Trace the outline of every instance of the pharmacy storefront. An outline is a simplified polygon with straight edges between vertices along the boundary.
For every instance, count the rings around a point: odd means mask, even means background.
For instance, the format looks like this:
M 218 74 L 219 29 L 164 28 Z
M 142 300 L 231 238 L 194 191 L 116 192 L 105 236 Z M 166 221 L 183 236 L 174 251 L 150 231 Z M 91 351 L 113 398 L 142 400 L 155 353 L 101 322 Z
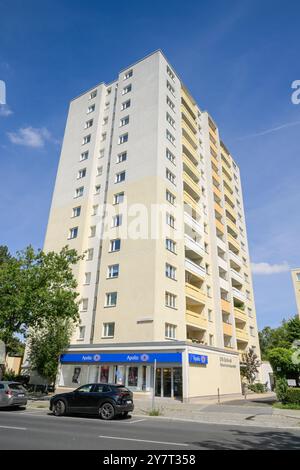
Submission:
M 211 350 L 207 351 L 203 348 L 199 349 L 185 345 L 182 349 L 153 351 L 154 350 L 124 351 L 120 352 L 101 350 L 84 352 L 69 351 L 61 356 L 58 380 L 58 387 L 72 389 L 77 388 L 81 385 L 94 382 L 122 384 L 134 392 L 139 392 L 151 395 L 155 389 L 155 396 L 182 399 L 187 399 L 191 396 L 202 396 L 201 390 L 206 391 L 205 395 L 216 395 L 218 386 L 209 387 L 210 377 L 214 377 L 211 383 L 218 382 L 218 366 L 222 363 L 219 353 Z M 230 383 L 239 383 L 239 379 L 232 381 L 232 375 L 236 376 L 239 366 L 238 361 L 231 358 L 232 368 L 222 369 L 220 377 Z M 239 392 L 239 385 L 233 388 L 233 393 Z M 224 378 L 224 373 L 229 376 Z

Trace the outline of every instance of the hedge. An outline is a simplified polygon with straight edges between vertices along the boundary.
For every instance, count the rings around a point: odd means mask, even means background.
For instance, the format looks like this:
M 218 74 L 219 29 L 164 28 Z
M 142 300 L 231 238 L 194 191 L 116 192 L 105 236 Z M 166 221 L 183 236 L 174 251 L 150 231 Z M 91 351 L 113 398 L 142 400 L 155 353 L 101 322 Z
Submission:
M 300 388 L 288 388 L 286 392 L 286 396 L 284 402 L 286 403 L 299 404 L 300 406 Z

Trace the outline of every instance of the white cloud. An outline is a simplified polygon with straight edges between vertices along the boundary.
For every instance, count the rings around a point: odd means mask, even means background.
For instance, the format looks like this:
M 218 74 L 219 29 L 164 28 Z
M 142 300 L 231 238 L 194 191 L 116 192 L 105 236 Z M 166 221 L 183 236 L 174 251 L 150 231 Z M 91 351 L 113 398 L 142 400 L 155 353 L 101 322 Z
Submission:
M 8 105 L 0 105 L 0 117 L 6 117 L 12 114 L 13 114 L 12 110 L 10 109 Z
M 39 128 L 27 127 L 25 128 L 21 128 L 16 132 L 11 132 L 7 133 L 9 139 L 13 144 L 27 146 L 27 147 L 38 148 L 44 147 L 46 141 L 53 141 L 51 134 L 46 128 Z
M 270 275 L 285 272 L 290 271 L 290 267 L 287 262 L 286 262 L 279 264 L 271 264 L 264 262 L 260 262 L 262 263 L 252 263 L 252 271 L 254 274 L 261 275 Z
M 263 136 L 265 135 L 279 131 L 283 129 L 299 125 L 300 123 L 300 121 L 293 121 L 295 122 L 286 123 L 273 128 L 268 129 L 260 132 L 251 134 L 237 138 L 234 140 L 238 141 L 250 138 Z

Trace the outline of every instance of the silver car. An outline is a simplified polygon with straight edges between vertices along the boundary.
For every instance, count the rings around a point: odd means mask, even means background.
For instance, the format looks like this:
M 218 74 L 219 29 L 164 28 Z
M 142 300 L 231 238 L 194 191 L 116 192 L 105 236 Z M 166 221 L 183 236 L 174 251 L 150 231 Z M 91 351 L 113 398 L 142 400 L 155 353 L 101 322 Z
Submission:
M 13 407 L 26 406 L 28 397 L 26 389 L 19 383 L 11 381 L 0 381 L 0 407 Z

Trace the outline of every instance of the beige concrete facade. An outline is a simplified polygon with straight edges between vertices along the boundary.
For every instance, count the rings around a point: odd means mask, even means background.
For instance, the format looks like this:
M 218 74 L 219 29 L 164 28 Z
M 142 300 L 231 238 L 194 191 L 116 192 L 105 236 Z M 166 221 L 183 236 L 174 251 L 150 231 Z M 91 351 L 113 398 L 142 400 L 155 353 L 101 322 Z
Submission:
M 296 302 L 297 308 L 297 312 L 300 318 L 300 268 L 296 268 L 298 269 L 293 269 L 291 272 L 293 285 L 294 289 Z
M 161 358 L 180 343 L 181 363 L 174 366 L 162 363 L 164 383 L 171 382 L 174 395 L 180 366 L 183 398 L 216 394 L 219 387 L 224 394 L 240 393 L 239 359 L 250 346 L 260 356 L 240 176 L 238 167 L 223 142 L 218 129 L 210 115 L 199 107 L 162 53 L 158 51 L 122 71 L 116 80 L 107 85 L 103 83 L 74 99 L 70 105 L 44 248 L 57 251 L 67 244 L 81 253 L 89 250 L 89 254 L 74 272 L 79 283 L 81 324 L 71 341 L 70 354 L 92 352 L 97 357 L 109 350 L 113 354 L 131 350 L 143 356 L 150 351 L 149 344 L 160 345 L 155 351 Z M 152 355 L 148 368 L 135 371 L 125 368 L 119 373 L 137 389 L 150 390 L 154 364 Z M 201 365 L 188 362 L 189 353 L 207 357 L 209 362 Z M 64 380 L 63 370 L 77 364 L 73 362 L 63 364 L 60 379 L 68 387 L 70 378 Z M 113 381 L 118 369 L 111 368 L 102 371 Z M 139 374 L 133 381 L 131 374 Z

